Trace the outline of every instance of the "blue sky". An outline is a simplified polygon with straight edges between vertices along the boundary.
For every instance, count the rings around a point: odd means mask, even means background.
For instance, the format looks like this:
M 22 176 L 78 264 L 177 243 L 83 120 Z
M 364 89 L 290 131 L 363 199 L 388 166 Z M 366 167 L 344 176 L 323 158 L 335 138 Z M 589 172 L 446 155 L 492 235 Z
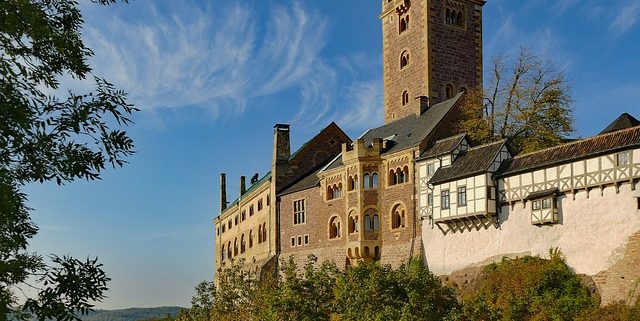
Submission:
M 102 7 L 83 1 L 85 42 L 96 52 L 92 62 L 95 75 L 103 76 L 130 93 L 131 101 L 143 110 L 134 116 L 136 124 L 128 129 L 136 143 L 137 154 L 129 159 L 130 164 L 121 169 L 107 171 L 100 182 L 79 181 L 62 187 L 47 183 L 27 187 L 34 220 L 41 228 L 30 249 L 41 253 L 71 254 L 78 257 L 99 256 L 112 280 L 108 297 L 98 308 L 148 307 L 166 305 L 188 306 L 196 283 L 213 277 L 214 252 L 212 220 L 218 212 L 218 173 L 227 172 L 230 198 L 237 196 L 238 176 L 269 171 L 273 126 L 276 122 L 291 123 L 293 149 L 334 120 L 352 137 L 382 123 L 382 74 L 380 1 L 299 0 L 193 1 L 137 0 L 130 4 Z M 552 61 L 568 75 L 571 84 L 578 138 L 595 134 L 625 110 L 640 118 L 640 2 L 636 0 L 489 0 L 484 9 L 484 61 L 499 52 L 515 56 L 521 47 L 530 47 Z M 85 83 L 63 78 L 64 87 L 79 90 L 88 88 Z

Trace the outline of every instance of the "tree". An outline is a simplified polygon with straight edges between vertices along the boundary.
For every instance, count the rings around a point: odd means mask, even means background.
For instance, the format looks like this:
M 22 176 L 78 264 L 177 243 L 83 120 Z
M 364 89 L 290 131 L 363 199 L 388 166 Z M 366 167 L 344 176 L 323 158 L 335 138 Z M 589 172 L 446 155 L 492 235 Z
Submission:
M 490 78 L 484 91 L 476 88 L 469 92 L 463 104 L 465 120 L 461 122 L 460 131 L 467 132 L 472 142 L 483 143 L 505 139 L 514 153 L 534 151 L 562 143 L 573 130 L 570 89 L 564 74 L 548 61 L 526 49 L 521 49 L 520 53 L 512 67 L 507 67 L 507 56 L 497 56 L 492 59 Z
M 33 316 L 40 320 L 49 319 L 67 320 L 78 319 L 77 314 L 89 312 L 94 302 L 103 299 L 108 279 L 96 259 L 79 260 L 68 257 L 51 256 L 49 265 L 40 255 L 27 252 L 28 242 L 39 230 L 30 217 L 30 210 L 25 204 L 28 197 L 20 191 L 27 183 L 52 181 L 62 184 L 79 179 L 96 180 L 107 166 L 119 167 L 124 165 L 126 157 L 134 153 L 132 140 L 124 131 L 116 128 L 131 124 L 130 115 L 138 109 L 127 103 L 125 92 L 117 89 L 107 81 L 93 75 L 88 60 L 94 53 L 83 44 L 81 35 L 82 17 L 75 0 L 11 0 L 0 2 L 0 103 L 0 320 L 7 318 L 25 319 Z M 71 91 L 60 96 L 59 77 L 68 75 L 76 79 L 93 82 L 95 91 L 78 95 Z M 34 287 L 38 292 L 37 298 L 30 298 L 25 294 L 24 304 L 16 309 L 18 301 L 17 293 L 24 293 L 23 287 Z M 97 0 L 101 5 L 112 4 L 117 0 Z

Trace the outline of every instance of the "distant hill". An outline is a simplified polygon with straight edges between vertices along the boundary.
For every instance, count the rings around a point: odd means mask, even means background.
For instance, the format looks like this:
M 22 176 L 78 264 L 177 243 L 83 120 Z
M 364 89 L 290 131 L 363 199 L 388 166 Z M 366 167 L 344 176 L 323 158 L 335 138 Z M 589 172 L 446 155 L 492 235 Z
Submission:
M 167 307 L 145 308 L 132 308 L 117 310 L 97 310 L 88 314 L 88 315 L 82 317 L 82 321 L 138 321 L 153 318 L 164 317 L 168 314 L 175 317 L 179 311 L 184 308 L 173 306 Z

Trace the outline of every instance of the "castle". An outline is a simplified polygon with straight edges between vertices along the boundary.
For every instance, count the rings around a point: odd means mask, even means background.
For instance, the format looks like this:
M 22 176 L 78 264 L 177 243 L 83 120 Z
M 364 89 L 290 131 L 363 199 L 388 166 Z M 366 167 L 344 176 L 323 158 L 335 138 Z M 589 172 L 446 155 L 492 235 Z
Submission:
M 638 296 L 640 277 L 640 122 L 628 114 L 623 114 L 596 136 L 523 155 L 512 155 L 503 141 L 473 147 L 465 134 L 454 133 L 455 125 L 462 118 L 461 99 L 466 89 L 482 86 L 482 11 L 484 2 L 480 0 L 382 0 L 384 80 L 384 125 L 367 131 L 353 141 L 333 122 L 292 154 L 289 125 L 275 124 L 271 171 L 261 177 L 253 176 L 248 189 L 244 177 L 240 177 L 240 195 L 234 202 L 227 202 L 225 173 L 220 175 L 220 214 L 214 219 L 217 269 L 241 258 L 257 272 L 276 268 L 279 259 L 292 257 L 301 265 L 310 253 L 345 268 L 363 261 L 376 261 L 397 266 L 418 255 L 435 274 L 446 275 L 471 267 L 484 265 L 509 257 L 527 255 L 547 256 L 550 248 L 559 248 L 566 256 L 568 264 L 578 273 L 590 276 L 605 302 Z

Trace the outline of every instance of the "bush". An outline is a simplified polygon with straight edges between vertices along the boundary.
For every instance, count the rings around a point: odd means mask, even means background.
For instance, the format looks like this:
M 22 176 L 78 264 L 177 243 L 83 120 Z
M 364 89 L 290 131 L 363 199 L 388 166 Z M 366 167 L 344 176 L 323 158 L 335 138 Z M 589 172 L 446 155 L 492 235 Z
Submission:
M 449 320 L 575 320 L 578 315 L 597 306 L 597 300 L 591 296 L 589 291 L 582 283 L 580 279 L 567 265 L 559 252 L 553 252 L 550 261 L 537 257 L 525 257 L 511 260 L 505 259 L 500 263 L 487 266 L 481 275 L 475 289 L 462 297 L 462 306 L 453 313 Z

